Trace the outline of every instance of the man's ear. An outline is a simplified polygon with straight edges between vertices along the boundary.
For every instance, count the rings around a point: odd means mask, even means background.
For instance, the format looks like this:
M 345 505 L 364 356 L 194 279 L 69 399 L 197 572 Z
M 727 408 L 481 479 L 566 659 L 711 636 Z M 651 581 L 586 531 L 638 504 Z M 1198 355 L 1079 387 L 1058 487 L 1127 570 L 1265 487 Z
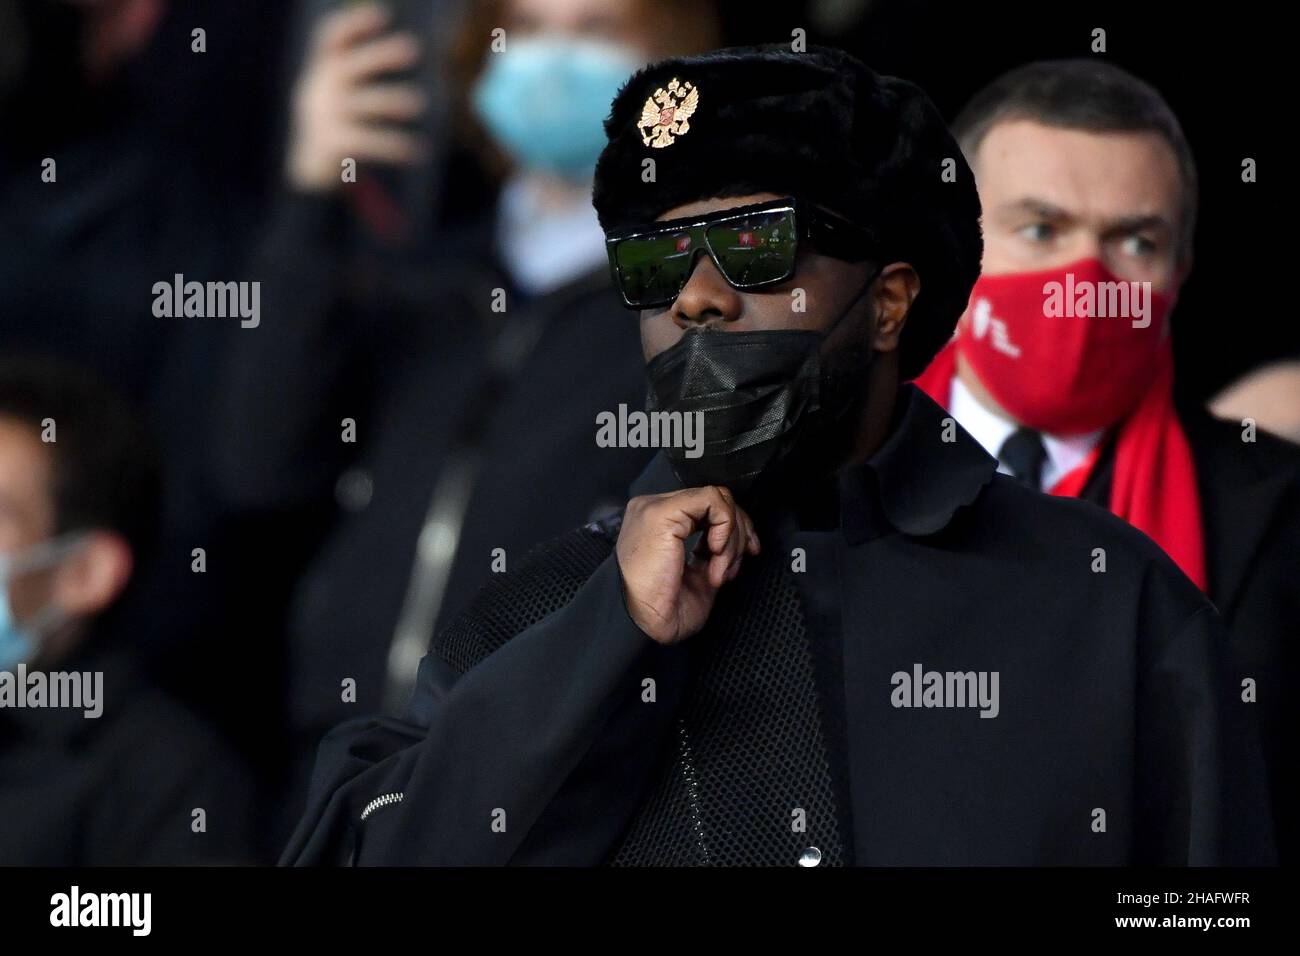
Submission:
M 134 559 L 130 546 L 120 534 L 106 530 L 94 530 L 86 533 L 82 543 L 59 565 L 56 573 L 52 597 L 55 604 L 72 618 L 90 618 L 102 612 L 115 602 L 127 585 L 133 571 Z
M 909 263 L 895 262 L 884 267 L 875 282 L 875 294 L 876 322 L 873 345 L 878 352 L 889 352 L 897 349 L 900 336 L 913 303 L 920 290 L 920 277 Z

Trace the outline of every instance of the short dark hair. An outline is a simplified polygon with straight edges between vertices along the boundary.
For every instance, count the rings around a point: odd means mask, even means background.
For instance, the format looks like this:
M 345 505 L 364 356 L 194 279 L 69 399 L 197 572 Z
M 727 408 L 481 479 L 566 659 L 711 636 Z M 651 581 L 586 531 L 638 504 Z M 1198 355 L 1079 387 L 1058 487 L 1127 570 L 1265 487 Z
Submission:
M 54 504 L 56 534 L 94 527 L 122 534 L 138 560 L 152 547 L 157 527 L 161 486 L 155 449 L 139 419 L 123 398 L 84 370 L 44 358 L 0 359 L 0 415 L 22 422 L 41 433 L 47 419 L 54 422 L 55 440 L 49 444 L 53 466 L 52 496 Z
M 1015 119 L 1026 119 L 1051 126 L 1098 132 L 1155 132 L 1166 141 L 1176 158 L 1183 186 L 1182 206 L 1178 234 L 1179 259 L 1186 260 L 1191 254 L 1198 202 L 1198 179 L 1194 158 L 1176 116 L 1159 92 L 1151 85 L 1112 63 L 1094 57 L 1033 62 L 1004 74 L 975 95 L 952 123 L 952 130 L 971 165 L 984 138 L 995 125 Z

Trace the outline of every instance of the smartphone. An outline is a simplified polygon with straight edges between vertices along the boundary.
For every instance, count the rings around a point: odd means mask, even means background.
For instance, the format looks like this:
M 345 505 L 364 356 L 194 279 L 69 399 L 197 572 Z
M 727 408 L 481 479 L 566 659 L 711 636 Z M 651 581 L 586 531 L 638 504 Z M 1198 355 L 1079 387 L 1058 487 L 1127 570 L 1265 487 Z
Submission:
M 434 218 L 434 203 L 437 175 L 440 169 L 436 156 L 439 111 L 435 107 L 437 88 L 435 58 L 432 54 L 436 37 L 435 0 L 380 0 L 390 13 L 388 32 L 405 32 L 419 39 L 422 45 L 422 56 L 414 67 L 381 77 L 380 81 L 399 81 L 415 83 L 424 91 L 430 104 L 421 116 L 403 125 L 419 136 L 436 153 L 417 166 L 408 168 L 373 165 L 359 169 L 355 188 L 347 191 L 361 226 L 363 240 L 382 249 L 416 244 L 428 237 Z M 363 5 L 374 0 L 325 0 L 320 11 Z

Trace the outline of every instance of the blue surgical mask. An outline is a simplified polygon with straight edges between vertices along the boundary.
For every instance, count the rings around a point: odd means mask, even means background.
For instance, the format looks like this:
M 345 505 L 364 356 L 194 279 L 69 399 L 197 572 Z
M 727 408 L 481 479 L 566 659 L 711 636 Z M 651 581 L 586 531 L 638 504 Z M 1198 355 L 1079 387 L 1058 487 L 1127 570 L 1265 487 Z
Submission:
M 631 49 L 601 41 L 557 36 L 510 40 L 503 52 L 489 53 L 487 66 L 473 90 L 473 104 L 479 116 L 500 146 L 524 167 L 545 170 L 579 181 L 592 175 L 595 163 L 606 143 L 603 122 L 622 83 L 644 62 Z
M 45 541 L 17 553 L 0 553 L 0 670 L 11 670 L 19 664 L 31 661 L 38 650 L 40 637 L 62 621 L 62 611 L 52 606 L 45 606 L 21 624 L 14 618 L 9 596 L 10 581 L 17 575 L 49 567 L 61 561 L 85 539 L 77 532 Z
M 13 617 L 8 596 L 7 581 L 0 589 L 0 670 L 13 670 L 17 665 L 31 660 L 37 645 L 26 629 L 19 626 Z

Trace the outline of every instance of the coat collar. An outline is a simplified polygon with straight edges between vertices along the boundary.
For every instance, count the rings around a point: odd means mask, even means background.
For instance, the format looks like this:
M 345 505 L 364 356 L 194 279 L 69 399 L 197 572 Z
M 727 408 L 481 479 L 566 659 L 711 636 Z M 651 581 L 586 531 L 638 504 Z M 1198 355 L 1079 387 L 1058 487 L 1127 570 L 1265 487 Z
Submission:
M 890 526 L 908 536 L 935 534 L 949 524 L 958 509 L 973 502 L 992 479 L 998 463 L 935 402 L 910 383 L 900 390 L 896 407 L 895 426 L 883 444 L 865 464 L 841 471 L 842 513 L 846 516 L 871 512 L 873 496 Z M 851 529 L 846 519 L 846 535 Z M 857 543 L 850 534 L 850 543 Z
M 910 536 L 931 535 L 945 528 L 959 509 L 975 500 L 996 472 L 996 461 L 939 406 L 912 384 L 906 384 L 898 392 L 891 431 L 882 446 L 864 463 L 842 469 L 837 476 L 841 526 L 849 543 L 854 545 L 894 530 Z M 632 497 L 682 489 L 665 455 L 657 454 L 629 490 Z

